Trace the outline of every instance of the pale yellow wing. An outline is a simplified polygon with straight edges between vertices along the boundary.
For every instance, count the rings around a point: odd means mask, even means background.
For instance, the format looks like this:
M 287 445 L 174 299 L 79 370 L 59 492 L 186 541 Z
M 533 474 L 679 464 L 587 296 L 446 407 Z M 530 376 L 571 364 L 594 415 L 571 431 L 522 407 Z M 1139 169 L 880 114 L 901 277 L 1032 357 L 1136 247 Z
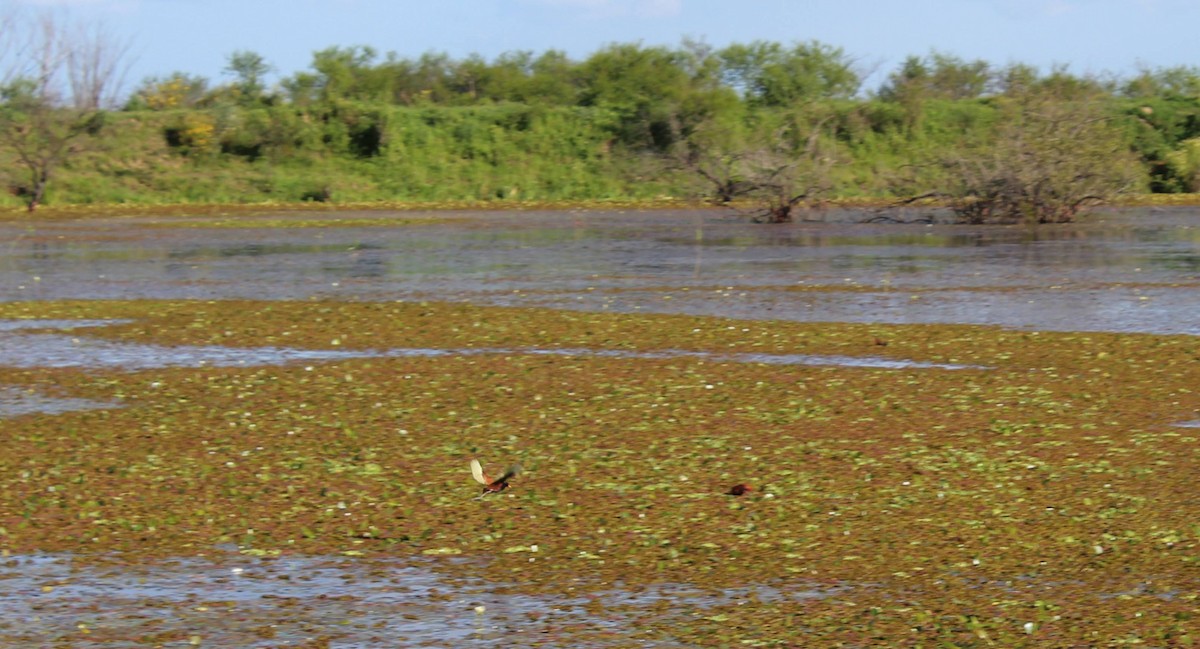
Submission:
M 491 483 L 491 479 L 485 474 L 481 465 L 477 459 L 471 459 L 470 464 L 473 478 L 479 483 L 484 485 L 488 485 Z

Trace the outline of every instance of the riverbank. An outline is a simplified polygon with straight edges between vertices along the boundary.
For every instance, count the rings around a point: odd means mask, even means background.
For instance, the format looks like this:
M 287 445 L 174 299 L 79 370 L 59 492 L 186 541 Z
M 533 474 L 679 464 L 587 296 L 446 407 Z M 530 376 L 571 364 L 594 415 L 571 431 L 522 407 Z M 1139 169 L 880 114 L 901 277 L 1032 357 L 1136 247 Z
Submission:
M 279 212 L 323 213 L 338 212 L 380 213 L 385 212 L 418 212 L 555 211 L 567 213 L 575 211 L 624 211 L 707 210 L 726 211 L 733 216 L 753 213 L 757 205 L 747 201 L 736 201 L 723 205 L 697 199 L 659 197 L 644 199 L 571 200 L 489 200 L 316 202 L 312 201 L 291 201 L 160 203 L 88 203 L 46 206 L 32 213 L 20 206 L 0 207 L 0 222 L 36 222 L 79 218 L 136 216 L 173 217 L 258 215 Z M 1120 197 L 1107 207 L 1177 207 L 1200 206 L 1200 193 L 1177 193 L 1173 194 L 1133 194 Z M 894 199 L 857 197 L 830 199 L 823 208 L 842 209 L 885 209 L 897 203 Z M 798 219 L 822 220 L 824 210 L 816 209 Z M 932 199 L 920 205 L 933 208 L 943 207 Z
M 625 201 L 698 200 L 724 192 L 738 196 L 738 183 L 765 182 L 810 183 L 818 199 L 881 201 L 944 190 L 963 174 L 951 164 L 972 147 L 991 140 L 1004 102 L 983 99 L 926 102 L 919 120 L 898 119 L 888 102 L 826 101 L 795 110 L 748 108 L 730 141 L 708 141 L 697 135 L 671 131 L 662 141 L 629 135 L 630 125 L 613 110 L 591 107 L 552 107 L 509 104 L 462 107 L 390 107 L 354 104 L 317 107 L 220 107 L 168 110 L 135 110 L 106 113 L 102 134 L 77 140 L 70 154 L 50 165 L 43 205 L 285 205 L 308 202 L 359 206 L 452 203 L 520 204 Z M 1130 132 L 1127 142 L 1101 156 L 1100 169 L 1130 165 L 1126 180 L 1105 189 L 1105 196 L 1117 191 L 1180 192 L 1193 186 L 1174 177 L 1167 183 L 1162 174 L 1186 174 L 1177 140 L 1188 132 L 1174 123 L 1185 118 L 1191 104 L 1158 106 L 1149 122 L 1141 103 L 1114 99 L 1106 106 L 1113 123 Z M 0 148 L 3 167 L 0 209 L 23 207 L 34 188 L 31 173 L 12 150 Z M 783 123 L 798 133 L 822 124 L 822 159 L 818 165 L 778 136 Z M 703 121 L 692 129 L 715 128 Z

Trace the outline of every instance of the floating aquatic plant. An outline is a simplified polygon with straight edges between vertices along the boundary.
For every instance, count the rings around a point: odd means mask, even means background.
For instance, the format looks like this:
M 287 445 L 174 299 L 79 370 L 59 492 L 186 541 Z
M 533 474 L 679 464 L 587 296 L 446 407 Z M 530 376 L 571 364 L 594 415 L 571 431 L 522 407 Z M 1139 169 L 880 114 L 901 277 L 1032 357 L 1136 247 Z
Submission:
M 444 558 L 443 571 L 513 583 L 519 591 L 602 592 L 608 583 L 635 588 L 671 582 L 721 589 L 767 584 L 786 592 L 837 587 L 837 595 L 702 605 L 685 623 L 658 623 L 645 608 L 647 635 L 700 644 L 1079 645 L 1185 645 L 1195 640 L 1195 593 L 1200 591 L 1200 500 L 1188 497 L 1200 460 L 1200 443 L 1190 429 L 1171 426 L 1200 412 L 1200 340 L 1183 336 L 1017 332 L 983 327 L 738 323 L 701 317 L 599 314 L 428 303 L 152 302 L 3 303 L 0 317 L 124 319 L 77 335 L 164 345 L 272 346 L 343 350 L 387 347 L 680 349 L 717 353 L 861 355 L 985 366 L 992 369 L 837 367 L 729 362 L 701 356 L 567 356 L 525 353 L 348 359 L 257 367 L 67 368 L 0 368 L 0 384 L 122 407 L 20 416 L 4 420 L 5 453 L 0 456 L 0 547 L 10 552 L 65 551 L 94 558 L 196 555 L 226 542 L 252 553 Z M 467 466 L 471 457 L 522 459 L 519 487 L 480 500 Z M 730 484 L 755 487 L 732 499 Z

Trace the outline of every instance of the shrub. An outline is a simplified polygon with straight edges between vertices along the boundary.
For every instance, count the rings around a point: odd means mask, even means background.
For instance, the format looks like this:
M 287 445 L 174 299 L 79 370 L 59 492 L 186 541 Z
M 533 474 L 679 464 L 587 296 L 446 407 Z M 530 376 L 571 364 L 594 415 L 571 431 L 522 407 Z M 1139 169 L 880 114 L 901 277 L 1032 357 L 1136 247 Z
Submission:
M 186 155 L 211 151 L 215 143 L 216 127 L 215 122 L 210 114 L 193 111 L 189 111 L 182 114 L 175 123 L 164 128 L 164 137 L 168 145 Z
M 1166 164 L 1170 171 L 1170 175 L 1179 181 L 1181 190 L 1188 192 L 1200 192 L 1200 138 L 1194 138 L 1180 143 L 1180 148 L 1166 155 Z
M 1125 132 L 1112 124 L 1101 104 L 1088 100 L 1069 101 L 1030 93 L 1001 106 L 1002 115 L 993 140 L 943 158 L 941 162 L 948 172 L 944 188 L 933 193 L 947 197 L 959 221 L 974 223 L 1056 223 L 1069 222 L 1091 206 L 1106 202 L 1117 194 L 1129 191 L 1145 183 L 1145 174 L 1139 170 L 1136 156 L 1132 153 Z

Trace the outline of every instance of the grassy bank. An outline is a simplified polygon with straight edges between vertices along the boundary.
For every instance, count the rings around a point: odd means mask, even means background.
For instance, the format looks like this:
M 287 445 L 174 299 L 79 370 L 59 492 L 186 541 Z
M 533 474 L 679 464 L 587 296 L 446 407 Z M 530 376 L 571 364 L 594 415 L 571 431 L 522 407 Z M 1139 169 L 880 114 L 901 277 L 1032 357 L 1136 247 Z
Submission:
M 111 121 L 105 143 L 68 160 L 49 189 L 47 204 L 217 204 L 315 202 L 334 200 L 345 203 L 648 199 L 667 193 L 670 185 L 630 176 L 631 163 L 608 149 L 603 129 L 606 118 L 592 110 L 467 109 L 390 109 L 378 138 L 387 137 L 386 145 L 375 143 L 369 155 L 355 148 L 366 146 L 340 123 L 333 127 L 301 112 L 271 109 L 118 113 Z M 0 204 L 6 207 L 20 207 L 22 198 L 10 191 Z
M 175 205 L 333 203 L 348 205 L 472 203 L 492 205 L 608 201 L 655 202 L 665 200 L 701 201 L 712 194 L 712 186 L 677 157 L 669 134 L 664 142 L 630 142 L 620 115 L 605 108 L 519 105 L 404 107 L 341 102 L 330 106 L 299 108 L 290 106 L 202 108 L 160 111 L 126 111 L 109 114 L 103 137 L 88 143 L 56 169 L 46 197 L 47 206 L 88 205 Z M 830 101 L 807 108 L 802 118 L 763 108 L 741 116 L 738 129 L 774 129 L 779 120 L 821 124 L 831 160 L 826 198 L 882 201 L 917 193 L 952 172 L 930 161 L 944 159 L 966 143 L 988 138 L 997 118 L 1000 103 L 987 100 L 930 101 L 923 104 L 918 122 L 886 101 Z M 1154 178 L 1167 172 L 1166 159 L 1183 135 L 1151 124 L 1132 107 L 1112 104 L 1114 119 L 1128 121 L 1132 143 L 1144 160 L 1142 192 L 1155 188 Z M 0 150 L 9 191 L 0 195 L 0 209 L 23 206 L 23 174 L 11 151 Z M 713 153 L 733 158 L 751 153 L 727 142 Z

